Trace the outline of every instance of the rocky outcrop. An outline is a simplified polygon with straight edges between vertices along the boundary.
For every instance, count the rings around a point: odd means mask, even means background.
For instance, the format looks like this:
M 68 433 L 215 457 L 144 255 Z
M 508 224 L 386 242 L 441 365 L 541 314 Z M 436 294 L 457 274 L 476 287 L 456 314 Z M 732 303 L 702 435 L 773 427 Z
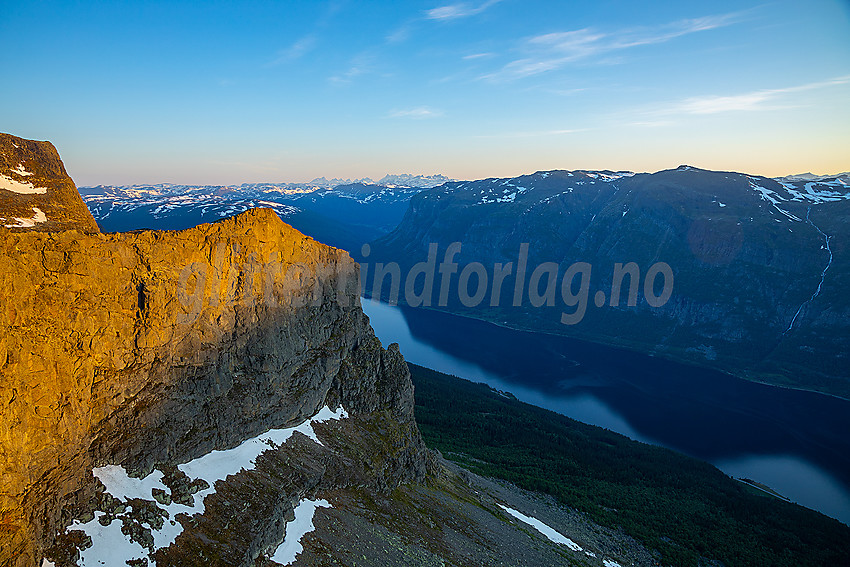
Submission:
M 50 142 L 28 140 L 0 132 L 0 225 L 14 231 L 58 231 L 74 229 L 84 232 L 99 232 L 98 226 L 82 200 L 72 180 L 68 175 L 56 149 Z
M 311 474 L 292 473 L 291 482 L 269 494 L 266 503 L 298 501 L 298 496 L 325 486 L 365 485 L 386 489 L 424 475 L 425 450 L 413 420 L 412 384 L 398 348 L 382 349 L 359 306 L 357 268 L 345 252 L 319 244 L 283 223 L 271 209 L 255 209 L 233 218 L 178 232 L 145 231 L 108 235 L 76 231 L 27 233 L 0 228 L 0 503 L 0 565 L 36 565 L 58 531 L 98 500 L 99 487 L 90 471 L 97 466 L 118 463 L 139 474 L 185 462 L 215 449 L 229 448 L 270 428 L 300 423 L 324 405 L 345 407 L 352 422 L 336 434 L 350 441 L 305 449 L 303 463 Z M 223 564 L 245 564 L 281 534 L 264 527 L 223 543 L 228 550 Z M 182 545 L 207 541 L 202 523 L 186 532 Z M 287 506 L 279 506 L 262 518 L 286 513 Z M 352 440 L 365 435 L 360 452 Z

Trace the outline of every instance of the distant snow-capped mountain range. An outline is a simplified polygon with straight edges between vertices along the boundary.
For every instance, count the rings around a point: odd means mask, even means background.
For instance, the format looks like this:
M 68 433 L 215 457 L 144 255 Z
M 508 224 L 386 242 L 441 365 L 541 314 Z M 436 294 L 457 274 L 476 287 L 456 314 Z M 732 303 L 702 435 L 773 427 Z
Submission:
M 529 243 L 529 265 L 567 265 L 579 259 L 595 266 L 591 283 L 594 289 L 612 288 L 602 267 L 632 261 L 645 270 L 660 258 L 675 271 L 675 292 L 665 309 L 589 309 L 580 326 L 583 336 L 719 368 L 737 375 L 850 396 L 850 379 L 845 360 L 832 359 L 832 353 L 843 352 L 850 321 L 850 303 L 844 291 L 850 284 L 850 258 L 846 244 L 850 220 L 850 173 L 828 176 L 802 174 L 771 178 L 732 172 L 704 170 L 687 165 L 650 174 L 624 171 L 551 170 L 510 178 L 452 181 L 439 176 L 388 176 L 377 182 L 317 179 L 305 184 L 260 183 L 231 186 L 146 185 L 82 187 L 80 193 L 103 231 L 143 229 L 181 229 L 230 216 L 255 207 L 272 207 L 288 224 L 321 242 L 348 250 L 356 260 L 363 244 L 370 243 L 370 261 L 408 265 L 424 260 L 423 251 L 436 242 L 444 249 L 452 242 L 463 241 L 460 265 L 470 262 L 504 266 L 515 260 L 521 243 Z M 544 310 L 517 313 L 485 310 L 476 315 L 566 334 L 572 333 Z
M 399 263 L 401 274 L 411 273 L 436 244 L 441 259 L 456 242 L 457 274 L 486 274 L 456 281 L 456 287 L 426 299 L 434 306 L 446 296 L 443 309 L 528 330 L 550 332 L 622 346 L 687 362 L 714 367 L 744 378 L 850 396 L 850 375 L 846 345 L 850 330 L 850 246 L 850 175 L 818 176 L 808 174 L 774 178 L 682 166 L 650 174 L 615 171 L 544 171 L 514 178 L 451 182 L 413 196 L 401 223 L 391 232 L 370 244 L 368 263 Z M 647 278 L 656 262 L 664 262 L 670 273 L 669 302 L 656 306 L 635 296 L 630 308 L 620 301 L 613 273 L 630 265 L 629 285 L 636 293 L 641 275 Z M 539 294 L 542 281 L 550 295 L 541 302 L 516 303 L 525 288 Z M 570 266 L 584 266 L 580 283 L 543 275 L 565 274 Z M 515 269 L 503 285 L 486 272 L 510 265 Z M 366 290 L 369 295 L 391 298 L 381 282 L 367 282 Z M 644 293 L 657 293 L 655 279 L 642 282 Z M 474 306 L 469 289 L 484 291 Z
M 389 232 L 401 219 L 411 197 L 420 192 L 453 181 L 445 175 L 385 175 L 377 183 L 368 178 L 359 180 L 318 178 L 306 183 L 248 183 L 237 185 L 189 185 L 162 183 L 158 184 L 116 186 L 104 185 L 80 187 L 80 193 L 102 230 L 109 232 L 142 228 L 165 229 L 182 229 L 234 215 L 256 207 L 268 207 L 298 229 L 328 244 L 349 249 Z
M 386 234 L 400 222 L 412 197 L 429 189 L 436 193 L 480 187 L 479 204 L 509 203 L 521 197 L 525 202 L 533 195 L 545 199 L 555 198 L 544 191 L 523 195 L 537 184 L 551 185 L 546 179 L 555 171 L 514 178 L 459 181 L 440 175 L 388 174 L 376 182 L 368 178 L 356 180 L 320 177 L 305 183 L 246 183 L 238 185 L 189 185 L 165 183 L 117 186 L 104 185 L 80 187 L 80 193 L 103 231 L 122 231 L 140 228 L 180 229 L 234 215 L 256 207 L 270 207 L 295 227 L 327 243 L 351 250 L 363 243 Z M 850 198 L 850 172 L 828 177 L 806 173 L 773 179 L 771 184 L 760 183 L 753 177 L 749 187 L 777 211 L 789 218 L 795 216 L 784 203 L 819 203 Z M 628 171 L 596 171 L 574 170 L 563 174 L 574 182 L 564 186 L 565 191 L 579 190 L 583 184 L 608 183 L 637 175 Z M 689 166 L 680 166 L 684 170 L 696 169 Z
M 79 188 L 81 194 L 94 196 L 105 195 L 119 195 L 141 198 L 152 196 L 162 196 L 213 193 L 219 195 L 229 195 L 233 197 L 257 197 L 267 194 L 296 195 L 321 190 L 325 190 L 356 185 L 380 187 L 384 188 L 427 189 L 454 180 L 443 175 L 418 175 L 404 174 L 392 175 L 388 174 L 376 182 L 369 178 L 351 180 L 347 179 L 318 177 L 309 182 L 291 183 L 245 183 L 237 185 L 191 185 L 166 183 L 150 184 L 85 186 Z

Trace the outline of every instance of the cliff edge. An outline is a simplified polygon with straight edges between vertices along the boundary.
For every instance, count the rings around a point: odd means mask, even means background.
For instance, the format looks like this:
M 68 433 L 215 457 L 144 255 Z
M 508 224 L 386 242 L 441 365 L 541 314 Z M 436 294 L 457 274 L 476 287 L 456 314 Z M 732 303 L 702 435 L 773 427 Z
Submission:
M 82 232 L 93 233 L 99 232 L 98 226 L 79 194 L 74 183 L 67 173 L 56 149 L 50 142 L 28 140 L 0 132 L 0 226 L 15 231 L 58 231 L 74 229 Z
M 3 136 L 5 195 L 49 219 L 24 226 L 25 217 L 0 225 L 0 567 L 184 566 L 271 567 L 290 564 L 388 567 L 408 565 L 578 565 L 598 567 L 604 559 L 630 557 L 641 567 L 654 564 L 653 555 L 624 536 L 582 520 L 580 529 L 563 508 L 455 469 L 426 449 L 414 419 L 413 383 L 396 344 L 383 349 L 360 307 L 358 266 L 345 252 L 320 244 L 284 223 L 271 209 L 253 209 L 234 217 L 181 231 L 142 231 L 102 234 L 81 214 L 73 214 L 79 198 L 52 145 Z M 529 529 L 522 513 L 540 515 L 563 532 L 581 529 L 583 546 Z
M 349 414 L 337 435 L 347 440 L 304 460 L 319 467 L 319 473 L 292 482 L 290 494 L 272 497 L 286 503 L 271 515 L 286 515 L 306 492 L 320 489 L 325 470 L 335 470 L 333 486 L 342 486 L 365 466 L 370 476 L 352 482 L 386 488 L 423 476 L 426 452 L 413 420 L 413 394 L 409 374 L 397 349 L 383 350 L 360 308 L 356 267 L 345 252 L 319 244 L 283 223 L 272 210 L 255 209 L 233 218 L 179 232 L 143 232 L 105 235 L 77 232 L 23 232 L 0 228 L 0 440 L 0 565 L 35 565 L 71 520 L 91 513 L 104 490 L 90 471 L 106 465 L 121 465 L 136 476 L 184 463 L 218 449 L 228 449 L 271 428 L 299 424 L 325 407 L 342 407 Z M 242 537 L 224 540 L 223 564 L 245 564 L 282 535 L 249 529 Z M 332 465 L 357 446 L 358 424 L 379 424 L 383 435 L 365 436 L 348 466 Z M 205 538 L 186 531 L 182 539 Z

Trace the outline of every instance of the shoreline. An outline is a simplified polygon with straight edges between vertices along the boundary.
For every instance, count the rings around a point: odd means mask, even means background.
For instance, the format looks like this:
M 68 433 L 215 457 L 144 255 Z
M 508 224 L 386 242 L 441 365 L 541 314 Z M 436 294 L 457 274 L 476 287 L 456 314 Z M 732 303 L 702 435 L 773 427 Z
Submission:
M 827 392 L 800 387 L 773 383 L 736 374 L 715 366 L 700 364 L 693 360 L 650 352 L 629 346 L 625 344 L 611 341 L 597 340 L 543 330 L 534 330 L 481 317 L 476 317 L 465 314 L 429 306 L 412 307 L 401 301 L 393 305 L 382 300 L 373 300 L 371 296 L 361 295 L 361 301 L 375 301 L 384 305 L 414 309 L 422 309 L 438 313 L 452 315 L 491 324 L 497 327 L 513 331 L 541 334 L 609 347 L 618 348 L 634 353 L 640 354 L 689 366 L 715 371 L 732 378 L 766 386 L 821 395 L 847 402 L 850 402 L 850 398 Z

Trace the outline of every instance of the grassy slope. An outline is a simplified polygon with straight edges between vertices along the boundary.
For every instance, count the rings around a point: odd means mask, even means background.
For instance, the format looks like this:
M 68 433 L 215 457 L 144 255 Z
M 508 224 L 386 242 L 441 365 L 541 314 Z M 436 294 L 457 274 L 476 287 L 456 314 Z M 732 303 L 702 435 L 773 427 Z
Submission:
M 850 565 L 850 528 L 817 512 L 770 497 L 753 493 L 711 465 L 669 450 L 633 441 L 621 435 L 512 399 L 487 387 L 410 364 L 416 391 L 416 417 L 427 444 L 478 474 L 505 479 L 527 489 L 548 493 L 604 525 L 622 527 L 626 532 L 663 553 L 665 562 L 675 565 L 697 565 L 700 556 L 720 560 L 730 566 L 795 566 Z

